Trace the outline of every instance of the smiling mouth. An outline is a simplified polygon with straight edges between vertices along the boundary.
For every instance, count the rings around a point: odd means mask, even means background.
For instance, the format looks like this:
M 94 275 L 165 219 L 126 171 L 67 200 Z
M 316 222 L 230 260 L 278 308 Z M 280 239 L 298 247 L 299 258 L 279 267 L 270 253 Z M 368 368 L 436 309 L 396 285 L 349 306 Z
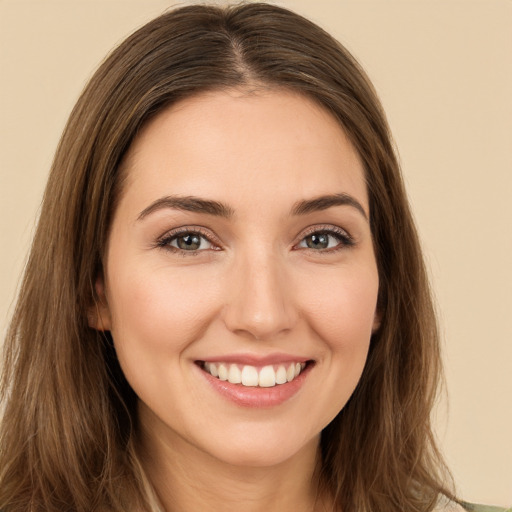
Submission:
M 223 381 L 248 387 L 254 387 L 267 388 L 277 386 L 291 382 L 309 365 L 313 364 L 313 361 L 301 362 L 289 362 L 284 364 L 268 365 L 261 367 L 231 363 L 197 361 L 201 369 L 213 377 Z

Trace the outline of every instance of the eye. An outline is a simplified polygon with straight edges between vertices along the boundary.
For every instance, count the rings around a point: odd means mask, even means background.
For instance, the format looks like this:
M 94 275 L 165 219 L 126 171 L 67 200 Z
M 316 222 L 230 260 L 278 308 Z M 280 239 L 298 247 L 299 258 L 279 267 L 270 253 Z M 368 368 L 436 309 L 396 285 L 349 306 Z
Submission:
M 162 248 L 178 252 L 185 252 L 194 253 L 205 250 L 217 250 L 218 246 L 211 242 L 207 236 L 198 231 L 190 230 L 185 230 L 177 232 L 172 232 L 167 234 L 158 241 L 157 245 Z
M 183 250 L 189 251 L 193 251 L 208 248 L 210 248 L 211 243 L 202 236 L 196 233 L 185 233 L 187 234 L 176 235 L 173 239 L 169 241 L 169 245 L 177 248 Z
M 306 235 L 299 243 L 296 247 L 320 251 L 327 251 L 341 249 L 345 247 L 354 245 L 354 242 L 350 235 L 343 230 L 339 229 L 334 229 L 325 229 L 313 231 Z

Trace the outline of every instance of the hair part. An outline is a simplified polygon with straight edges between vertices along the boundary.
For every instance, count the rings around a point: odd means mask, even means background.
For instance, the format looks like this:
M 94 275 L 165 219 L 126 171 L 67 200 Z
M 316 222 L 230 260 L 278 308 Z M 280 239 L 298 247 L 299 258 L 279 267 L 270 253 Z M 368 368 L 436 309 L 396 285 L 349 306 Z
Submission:
M 86 87 L 71 114 L 56 153 L 43 202 L 41 214 L 14 315 L 6 339 L 1 391 L 5 409 L 0 430 L 0 507 L 6 512 L 71 510 L 75 512 L 153 510 L 151 494 L 138 459 L 136 399 L 119 366 L 109 333 L 90 329 L 88 317 L 98 299 L 94 286 L 100 273 L 112 218 L 126 178 L 120 167 L 124 156 L 142 126 L 167 106 L 208 90 L 276 88 L 298 92 L 315 101 L 339 121 L 364 163 L 370 206 L 370 221 L 380 281 L 378 306 L 383 322 L 372 338 L 368 359 L 361 380 L 349 402 L 322 434 L 321 490 L 333 497 L 337 509 L 345 511 L 430 511 L 441 495 L 454 498 L 447 484 L 449 476 L 436 445 L 430 421 L 441 371 L 437 326 L 421 251 L 385 116 L 370 81 L 350 53 L 324 31 L 301 16 L 274 5 L 251 3 L 224 8 L 200 5 L 187 6 L 165 13 L 131 35 L 105 60 Z

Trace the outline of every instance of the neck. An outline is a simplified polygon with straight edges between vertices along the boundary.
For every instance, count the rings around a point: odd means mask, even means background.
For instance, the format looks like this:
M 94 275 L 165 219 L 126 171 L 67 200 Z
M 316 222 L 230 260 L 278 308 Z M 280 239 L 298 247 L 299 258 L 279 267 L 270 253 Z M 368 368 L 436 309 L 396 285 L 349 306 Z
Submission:
M 155 432 L 155 428 L 147 429 L 142 421 L 140 446 L 142 463 L 165 512 L 195 512 L 199 510 L 208 510 L 212 512 L 233 512 L 241 510 L 245 512 L 288 512 L 313 512 L 324 510 L 317 492 L 318 486 L 318 479 L 316 471 L 319 458 L 319 436 L 309 442 L 290 458 L 274 465 L 255 467 L 231 464 L 214 457 L 198 448 L 176 434 L 162 430 Z

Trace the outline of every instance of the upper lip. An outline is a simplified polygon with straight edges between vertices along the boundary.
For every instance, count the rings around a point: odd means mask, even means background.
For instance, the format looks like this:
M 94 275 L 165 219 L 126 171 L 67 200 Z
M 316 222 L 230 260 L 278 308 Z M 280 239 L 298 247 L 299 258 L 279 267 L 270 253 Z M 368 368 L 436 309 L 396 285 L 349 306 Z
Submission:
M 250 354 L 228 354 L 217 356 L 207 357 L 199 361 L 213 363 L 217 362 L 234 363 L 256 366 L 263 366 L 294 362 L 304 363 L 311 360 L 311 358 L 298 355 L 279 353 L 264 355 Z

